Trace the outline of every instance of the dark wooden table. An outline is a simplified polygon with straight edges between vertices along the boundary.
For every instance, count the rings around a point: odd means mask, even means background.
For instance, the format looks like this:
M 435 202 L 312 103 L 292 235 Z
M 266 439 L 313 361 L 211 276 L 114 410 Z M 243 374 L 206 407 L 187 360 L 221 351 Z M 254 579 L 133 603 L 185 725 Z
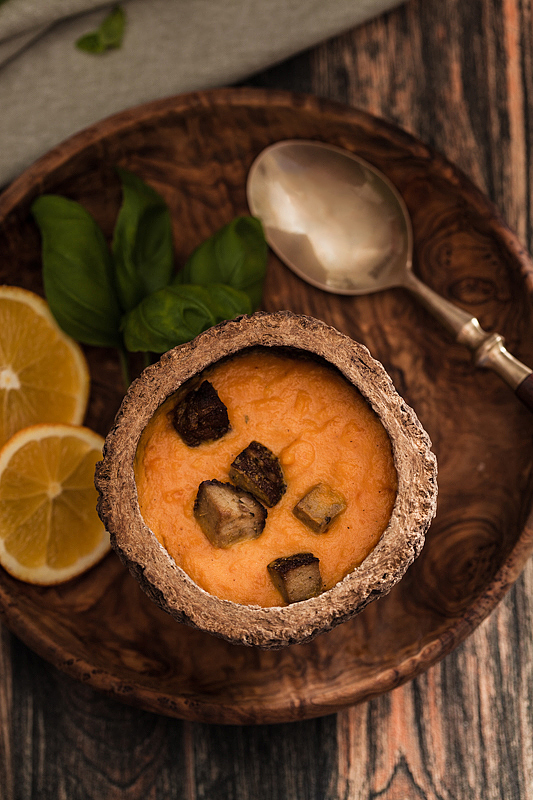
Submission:
M 328 717 L 297 723 L 248 727 L 215 726 L 172 719 L 124 706 L 71 679 L 43 661 L 6 630 L 1 629 L 0 668 L 0 800 L 112 800 L 223 799 L 234 800 L 352 800 L 376 798 L 383 800 L 510 800 L 533 797 L 533 567 L 530 563 L 502 603 L 465 643 L 422 676 L 387 695 Z M 410 0 L 407 4 L 248 80 L 247 85 L 309 92 L 368 110 L 408 130 L 455 162 L 493 200 L 529 250 L 533 249 L 531 192 L 533 132 L 533 11 L 526 0 Z

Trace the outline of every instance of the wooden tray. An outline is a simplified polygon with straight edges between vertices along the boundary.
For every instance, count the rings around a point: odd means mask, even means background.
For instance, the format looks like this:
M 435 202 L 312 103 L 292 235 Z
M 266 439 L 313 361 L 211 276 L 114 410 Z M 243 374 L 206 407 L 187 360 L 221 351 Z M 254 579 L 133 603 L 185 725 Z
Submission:
M 350 622 L 308 644 L 273 652 L 234 646 L 174 622 L 147 599 L 113 553 L 82 578 L 56 588 L 26 586 L 0 571 L 0 608 L 5 624 L 32 648 L 65 672 L 119 699 L 145 709 L 188 719 L 221 723 L 270 723 L 320 716 L 387 691 L 427 669 L 462 641 L 491 611 L 518 576 L 533 548 L 532 504 L 533 418 L 495 374 L 474 369 L 470 356 L 404 290 L 392 290 L 363 298 L 336 297 L 307 286 L 272 256 L 263 301 L 266 310 L 287 309 L 319 317 L 367 345 L 388 370 L 401 394 L 415 409 L 432 438 L 439 463 L 439 509 L 422 554 L 396 589 Z M 143 106 L 112 117 L 69 139 L 33 165 L 0 198 L 0 281 L 42 292 L 39 235 L 28 213 L 31 200 L 41 192 L 56 192 L 81 201 L 110 236 L 120 201 L 120 187 L 113 167 L 119 164 L 139 173 L 162 193 L 172 209 L 177 263 L 181 263 L 197 243 L 237 214 L 246 213 L 245 179 L 252 160 L 264 146 L 283 138 L 313 138 L 355 151 L 383 170 L 401 191 L 414 220 L 415 269 L 433 288 L 477 316 L 486 329 L 501 332 L 516 356 L 533 366 L 532 263 L 490 203 L 458 170 L 407 134 L 360 111 L 305 96 L 257 90 L 228 89 L 191 94 Z M 87 349 L 94 384 L 86 423 L 105 435 L 122 396 L 118 363 L 113 352 Z

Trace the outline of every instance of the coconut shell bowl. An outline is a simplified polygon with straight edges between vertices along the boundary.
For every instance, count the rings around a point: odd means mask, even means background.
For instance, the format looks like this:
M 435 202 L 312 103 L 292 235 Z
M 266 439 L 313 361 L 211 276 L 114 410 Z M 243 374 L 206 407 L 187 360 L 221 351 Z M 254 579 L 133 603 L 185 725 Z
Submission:
M 306 285 L 271 253 L 262 303 L 264 312 L 286 311 L 316 319 L 369 349 L 429 435 L 438 463 L 438 506 L 420 554 L 390 591 L 350 618 L 308 641 L 275 649 L 236 644 L 178 620 L 152 600 L 114 552 L 88 573 L 64 585 L 46 588 L 23 584 L 0 571 L 0 610 L 4 623 L 35 651 L 69 675 L 123 701 L 148 710 L 193 720 L 240 724 L 290 721 L 327 714 L 386 692 L 421 673 L 451 651 L 485 619 L 517 579 L 533 549 L 533 417 L 496 374 L 474 367 L 469 351 L 457 343 L 401 288 L 361 297 L 338 297 Z M 82 202 L 110 238 L 121 201 L 117 164 L 139 174 L 163 195 L 172 213 L 176 265 L 183 264 L 196 245 L 238 214 L 247 214 L 246 176 L 260 150 L 281 139 L 316 139 L 350 150 L 381 169 L 400 191 L 414 223 L 414 271 L 435 290 L 479 319 L 483 329 L 503 334 L 510 352 L 533 367 L 532 263 L 515 236 L 485 196 L 453 165 L 411 136 L 363 112 L 311 97 L 259 90 L 229 89 L 184 95 L 123 112 L 74 136 L 31 166 L 0 197 L 0 280 L 42 293 L 40 238 L 28 209 L 40 193 L 53 192 Z M 113 351 L 87 348 L 93 387 L 85 423 L 107 437 L 124 396 L 118 359 Z M 312 599 L 283 610 L 296 616 Z M 334 615 L 327 609 L 318 624 L 328 628 Z M 146 555 L 122 548 L 137 563 Z M 193 603 L 179 613 L 193 617 Z
M 113 546 L 150 597 L 175 618 L 234 643 L 272 648 L 305 642 L 343 622 L 362 610 L 369 602 L 387 594 L 421 551 L 427 529 L 435 513 L 437 492 L 436 463 L 428 437 L 413 412 L 400 397 L 380 364 L 371 357 L 366 348 L 313 318 L 280 312 L 261 313 L 216 326 L 190 342 L 167 353 L 131 386 L 104 447 L 104 459 L 96 468 L 96 486 L 100 493 L 98 512 L 111 536 Z M 380 419 L 391 440 L 398 487 L 391 518 L 377 545 L 358 567 L 328 591 L 298 602 L 266 608 L 223 600 L 201 589 L 174 561 L 143 520 L 138 501 L 134 464 L 141 436 L 149 420 L 163 402 L 187 384 L 199 385 L 202 373 L 220 361 L 252 348 L 270 349 L 312 357 L 338 369 L 345 378 L 362 393 Z M 268 426 L 284 427 L 283 419 L 269 418 Z

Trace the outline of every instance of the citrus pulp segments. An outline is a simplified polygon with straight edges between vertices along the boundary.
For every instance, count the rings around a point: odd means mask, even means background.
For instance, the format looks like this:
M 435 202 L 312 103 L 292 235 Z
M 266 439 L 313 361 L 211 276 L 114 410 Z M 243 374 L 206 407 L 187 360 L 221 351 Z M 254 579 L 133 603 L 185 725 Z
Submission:
M 60 424 L 44 424 L 30 427 L 18 432 L 0 449 L 0 563 L 11 575 L 22 580 L 43 585 L 59 583 L 80 574 L 100 560 L 110 549 L 109 538 L 96 512 L 97 493 L 94 484 L 94 470 L 96 462 L 102 458 L 103 438 L 87 428 Z
M 81 349 L 73 340 L 61 331 L 44 300 L 36 294 L 15 286 L 0 286 L 0 447 L 17 431 L 31 425 L 41 423 L 56 423 L 79 424 L 83 421 L 87 405 L 89 389 L 89 374 L 85 358 Z

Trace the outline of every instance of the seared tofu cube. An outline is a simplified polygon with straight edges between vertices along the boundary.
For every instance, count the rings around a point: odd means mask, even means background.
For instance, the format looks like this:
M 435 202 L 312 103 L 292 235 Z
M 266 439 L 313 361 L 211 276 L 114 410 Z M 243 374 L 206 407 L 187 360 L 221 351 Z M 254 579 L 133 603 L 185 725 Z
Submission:
M 202 482 L 199 487 L 194 506 L 194 515 L 203 532 L 211 543 L 217 548 L 226 548 L 238 542 L 257 538 L 263 531 L 267 515 L 266 509 L 250 494 L 237 488 L 231 484 L 213 480 Z
M 204 442 L 217 440 L 227 433 L 230 427 L 229 419 L 226 406 L 220 399 L 216 390 L 209 381 L 204 380 L 198 388 L 189 392 L 181 401 L 177 403 L 171 415 L 172 422 L 176 430 L 189 447 L 195 447 Z
M 281 466 L 277 457 L 267 447 L 256 441 L 252 441 L 235 459 L 231 465 L 229 473 L 230 480 L 243 489 L 250 492 L 259 500 L 267 506 L 272 507 L 278 503 L 285 491 L 286 487 Z
M 312 487 L 293 509 L 293 514 L 313 532 L 319 534 L 326 532 L 331 524 L 346 507 L 346 502 L 343 496 L 325 483 L 319 483 Z
M 319 566 L 319 559 L 311 553 L 299 553 L 290 556 L 277 558 L 266 567 L 273 582 L 287 604 L 302 601 L 317 596 L 322 592 L 323 584 Z

